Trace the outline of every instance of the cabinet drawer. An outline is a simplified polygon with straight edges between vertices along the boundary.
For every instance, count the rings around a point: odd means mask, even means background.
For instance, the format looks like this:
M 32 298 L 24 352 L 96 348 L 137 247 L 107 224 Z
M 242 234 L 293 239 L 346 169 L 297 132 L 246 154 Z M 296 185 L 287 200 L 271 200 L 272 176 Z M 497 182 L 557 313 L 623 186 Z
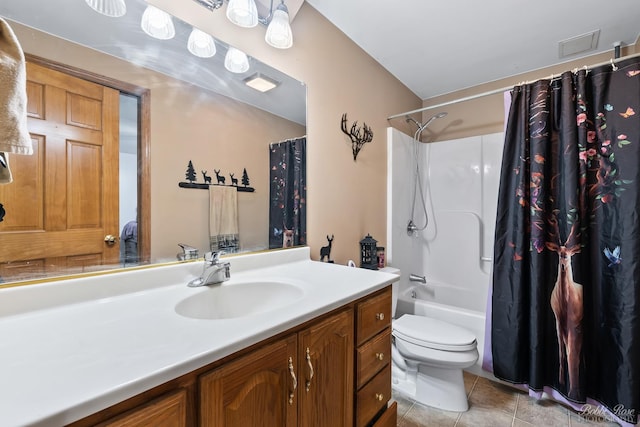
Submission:
M 362 386 L 387 364 L 390 362 L 391 340 L 391 333 L 390 328 L 388 328 L 357 349 L 357 385 L 358 389 Z
M 377 334 L 391 324 L 391 316 L 392 298 L 391 287 L 389 286 L 384 293 L 369 299 L 357 305 L 357 346 L 361 345 L 363 342 Z
M 387 366 L 380 372 L 366 385 L 357 393 L 357 403 L 356 426 L 361 427 L 366 426 L 372 419 L 387 403 L 391 396 L 391 365 L 387 363 Z
M 373 427 L 397 427 L 397 402 L 393 402 L 378 419 L 373 425 Z

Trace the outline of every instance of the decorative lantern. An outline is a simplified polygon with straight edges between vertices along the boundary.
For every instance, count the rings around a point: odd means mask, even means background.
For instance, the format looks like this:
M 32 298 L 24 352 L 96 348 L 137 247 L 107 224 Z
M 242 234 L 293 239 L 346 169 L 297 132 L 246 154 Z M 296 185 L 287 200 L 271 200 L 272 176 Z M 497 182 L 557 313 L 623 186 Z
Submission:
M 360 267 L 374 270 L 378 270 L 377 261 L 377 241 L 368 234 L 367 236 L 360 241 L 361 251 L 361 260 Z

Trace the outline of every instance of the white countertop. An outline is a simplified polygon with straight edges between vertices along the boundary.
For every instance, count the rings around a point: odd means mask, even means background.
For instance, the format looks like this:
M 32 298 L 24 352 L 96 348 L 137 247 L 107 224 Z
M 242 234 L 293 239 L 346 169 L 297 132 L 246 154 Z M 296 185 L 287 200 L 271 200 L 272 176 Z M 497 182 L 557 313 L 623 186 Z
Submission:
M 309 247 L 245 255 L 223 259 L 231 262 L 231 280 L 224 283 L 231 286 L 236 281 L 269 280 L 293 283 L 304 290 L 303 298 L 287 307 L 245 317 L 217 320 L 201 320 L 184 317 L 176 313 L 175 306 L 182 299 L 207 289 L 186 287 L 186 283 L 200 274 L 203 262 L 178 263 L 174 265 L 33 285 L 0 289 L 0 426 L 59 426 L 75 421 L 180 376 L 384 287 L 397 279 L 393 274 L 318 262 L 309 260 Z

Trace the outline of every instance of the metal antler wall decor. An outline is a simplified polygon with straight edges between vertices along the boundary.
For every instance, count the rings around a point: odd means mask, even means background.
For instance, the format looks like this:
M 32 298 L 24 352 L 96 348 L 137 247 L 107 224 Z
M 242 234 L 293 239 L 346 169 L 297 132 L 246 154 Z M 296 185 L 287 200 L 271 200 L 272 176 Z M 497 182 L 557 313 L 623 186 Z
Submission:
M 342 117 L 341 128 L 342 132 L 349 136 L 352 142 L 352 146 L 353 158 L 356 162 L 357 155 L 365 144 L 371 142 L 373 138 L 373 131 L 364 122 L 362 127 L 357 127 L 357 120 L 353 123 L 350 130 L 347 130 L 347 115 L 345 112 Z

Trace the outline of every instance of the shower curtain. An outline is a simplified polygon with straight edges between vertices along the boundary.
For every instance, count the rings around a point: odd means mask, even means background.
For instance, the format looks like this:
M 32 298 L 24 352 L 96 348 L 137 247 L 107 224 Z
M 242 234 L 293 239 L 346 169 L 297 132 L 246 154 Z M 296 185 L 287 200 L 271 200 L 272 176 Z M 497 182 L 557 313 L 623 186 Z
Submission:
M 269 249 L 276 248 L 306 245 L 306 136 L 270 144 L 270 172 Z
M 513 88 L 507 124 L 496 223 L 491 323 L 491 342 L 494 376 L 509 382 L 528 385 L 531 394 L 541 396 L 542 390 L 580 410 L 597 408 L 625 423 L 636 424 L 640 401 L 640 60 L 634 58 L 619 63 L 616 71 L 612 65 L 566 73 L 556 80 L 543 80 Z

